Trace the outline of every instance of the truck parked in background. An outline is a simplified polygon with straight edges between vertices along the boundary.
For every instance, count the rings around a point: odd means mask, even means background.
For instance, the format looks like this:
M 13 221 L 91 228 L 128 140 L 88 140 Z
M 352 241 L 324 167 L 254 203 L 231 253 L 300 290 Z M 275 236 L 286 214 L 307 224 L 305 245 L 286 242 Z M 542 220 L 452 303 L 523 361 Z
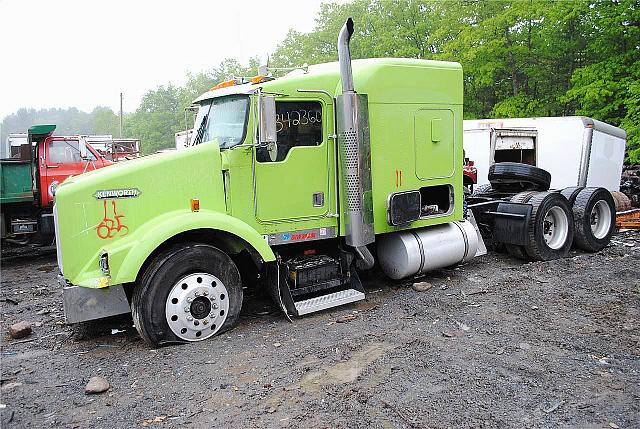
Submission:
M 193 139 L 193 129 L 190 129 L 175 133 L 175 146 L 176 150 L 186 149 L 186 148 L 190 147 L 191 143 Z
M 549 172 L 552 178 L 551 189 L 560 189 L 570 186 L 600 186 L 612 191 L 619 191 L 626 146 L 626 134 L 624 130 L 587 117 L 542 117 L 534 118 L 490 119 L 464 120 L 464 148 L 469 159 L 473 160 L 478 171 L 478 186 L 489 184 L 488 174 L 490 166 L 498 162 L 517 162 L 536 166 Z
M 139 157 L 141 153 L 140 148 L 140 139 L 133 139 L 115 138 L 111 135 L 92 135 L 86 137 L 86 141 L 102 155 L 106 159 L 115 162 L 132 159 Z
M 27 143 L 27 133 L 10 133 L 7 137 L 1 148 L 2 150 L 0 156 L 1 159 L 11 158 L 19 155 L 21 146 Z
M 466 206 L 463 185 L 463 72 L 459 63 L 387 58 L 351 61 L 349 47 L 354 22 L 348 18 L 338 37 L 339 62 L 300 68 L 279 79 L 264 75 L 220 83 L 194 101 L 198 108 L 190 148 L 153 155 L 68 180 L 58 188 L 55 207 L 58 260 L 67 322 L 76 323 L 131 311 L 138 333 L 151 346 L 204 340 L 229 329 L 238 322 L 244 287 L 264 287 L 287 317 L 296 317 L 366 298 L 358 273 L 378 267 L 391 279 L 408 278 L 466 261 L 486 252 L 483 239 L 509 244 L 528 259 L 543 260 L 565 257 L 574 242 L 594 251 L 607 244 L 612 232 L 610 194 L 601 188 L 575 190 L 576 201 L 587 215 L 572 212 L 572 204 L 564 194 L 548 192 L 548 183 L 531 183 L 527 174 L 515 181 L 496 182 L 495 195 L 472 198 Z
M 0 215 L 2 239 L 22 244 L 34 243 L 39 244 L 52 244 L 54 236 L 53 213 L 53 201 L 56 187 L 68 178 L 112 164 L 87 143 L 85 138 L 80 136 L 54 136 L 55 125 L 37 125 L 30 128 L 20 146 L 13 150 L 13 157 L 0 160 Z

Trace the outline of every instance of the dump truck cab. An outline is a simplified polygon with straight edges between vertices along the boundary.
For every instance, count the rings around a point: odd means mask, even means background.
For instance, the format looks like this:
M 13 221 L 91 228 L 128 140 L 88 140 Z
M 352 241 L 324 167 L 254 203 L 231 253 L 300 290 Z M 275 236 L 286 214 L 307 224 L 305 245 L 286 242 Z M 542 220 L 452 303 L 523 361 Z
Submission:
M 462 69 L 458 63 L 386 58 L 350 61 L 348 43 L 354 27 L 350 19 L 342 29 L 338 44 L 340 62 L 299 68 L 276 80 L 267 76 L 224 82 L 194 100 L 198 110 L 189 149 L 153 155 L 67 180 L 56 192 L 56 234 L 67 321 L 78 322 L 131 311 L 140 335 L 152 345 L 201 340 L 231 328 L 237 322 L 244 286 L 265 287 L 288 318 L 363 299 L 366 294 L 357 274 L 378 264 L 387 276 L 398 279 L 468 260 L 485 250 L 477 227 L 463 216 Z
M 13 243 L 28 244 L 51 244 L 54 236 L 53 213 L 54 196 L 57 186 L 69 177 L 104 167 L 112 163 L 100 155 L 94 148 L 87 144 L 85 136 L 63 136 L 53 135 L 56 126 L 51 124 L 30 126 L 23 143 L 12 153 L 12 158 L 0 160 L 1 170 L 0 201 L 2 205 L 2 239 L 10 239 Z

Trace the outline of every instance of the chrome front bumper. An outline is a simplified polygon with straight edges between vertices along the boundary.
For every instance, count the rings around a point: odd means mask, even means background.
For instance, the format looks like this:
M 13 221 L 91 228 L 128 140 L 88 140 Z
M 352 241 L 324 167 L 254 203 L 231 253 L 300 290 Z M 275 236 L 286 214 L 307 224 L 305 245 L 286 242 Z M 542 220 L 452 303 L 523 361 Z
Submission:
M 126 294 L 122 285 L 116 285 L 105 288 L 98 289 L 75 286 L 67 282 L 62 275 L 58 275 L 58 284 L 63 287 L 63 300 L 66 322 L 70 324 L 76 323 L 129 313 L 130 307 Z

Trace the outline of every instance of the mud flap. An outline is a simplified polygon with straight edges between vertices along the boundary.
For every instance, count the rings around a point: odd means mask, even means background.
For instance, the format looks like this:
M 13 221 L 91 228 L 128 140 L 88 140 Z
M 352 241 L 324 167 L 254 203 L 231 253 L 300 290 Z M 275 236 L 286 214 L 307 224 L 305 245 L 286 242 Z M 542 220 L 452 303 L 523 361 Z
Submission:
M 279 258 L 276 261 L 265 264 L 267 273 L 267 287 L 271 296 L 273 301 L 279 306 L 289 321 L 292 322 L 290 314 L 296 314 L 295 307 L 293 303 L 293 299 L 289 291 L 286 278 L 286 274 Z
M 469 210 L 467 219 L 473 226 L 477 234 L 478 238 L 478 247 L 475 256 L 482 256 L 487 254 L 487 249 L 479 229 L 477 224 L 472 210 Z
M 350 279 L 351 287 L 356 290 L 360 292 L 365 293 L 365 291 L 364 287 L 354 266 L 352 265 L 350 268 Z

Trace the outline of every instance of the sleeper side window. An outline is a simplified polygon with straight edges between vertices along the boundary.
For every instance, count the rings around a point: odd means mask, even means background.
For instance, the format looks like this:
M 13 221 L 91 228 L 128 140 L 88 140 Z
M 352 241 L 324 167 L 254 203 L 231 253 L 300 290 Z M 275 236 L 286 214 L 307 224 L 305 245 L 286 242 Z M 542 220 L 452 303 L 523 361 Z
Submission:
M 301 146 L 316 146 L 321 145 L 323 140 L 322 129 L 322 107 L 320 102 L 314 101 L 277 101 L 276 106 L 277 155 L 275 162 L 284 161 L 292 147 Z M 257 149 L 256 158 L 258 162 L 271 162 L 267 148 L 262 147 Z

